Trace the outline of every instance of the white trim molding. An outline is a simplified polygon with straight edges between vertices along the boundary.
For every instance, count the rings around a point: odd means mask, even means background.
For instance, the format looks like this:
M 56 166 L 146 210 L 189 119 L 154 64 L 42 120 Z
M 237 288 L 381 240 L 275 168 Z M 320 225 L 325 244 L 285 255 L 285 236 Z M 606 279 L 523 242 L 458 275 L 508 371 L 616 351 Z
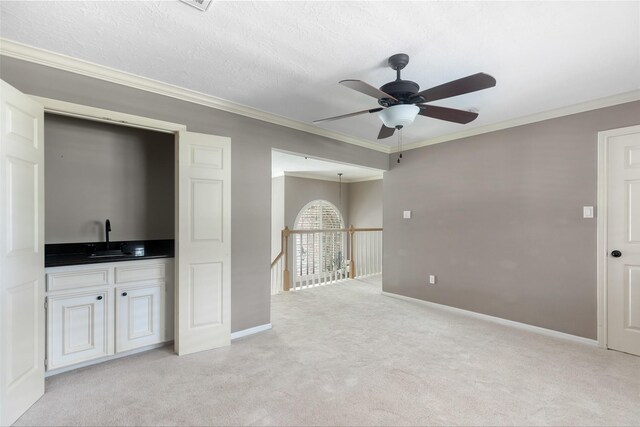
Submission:
M 147 129 L 167 133 L 174 133 L 186 130 L 186 126 L 181 124 L 157 120 L 144 117 L 77 104 L 76 104 L 37 96 L 29 95 L 32 99 L 44 106 L 45 112 L 95 121 L 106 122 L 126 126 Z
M 383 179 L 383 173 L 382 171 L 377 175 L 364 178 L 344 179 L 343 178 L 341 182 L 338 178 L 323 176 L 325 175 L 318 175 L 313 172 L 291 172 L 285 171 L 283 175 L 279 176 L 286 176 L 318 180 L 334 182 L 350 183 L 354 183 L 370 181 L 381 180 Z
M 14 58 L 85 76 L 94 78 L 201 105 L 328 138 L 381 152 L 386 153 L 396 153 L 396 148 L 380 144 L 367 139 L 352 136 L 281 116 L 220 98 L 108 67 L 65 55 L 27 45 L 0 37 L 0 55 Z M 404 151 L 486 133 L 592 110 L 640 100 L 640 90 L 632 91 L 531 115 L 424 140 L 404 145 Z
M 261 110 L 202 93 L 108 67 L 13 41 L 0 37 L 0 54 L 6 56 L 110 82 L 193 103 L 274 124 L 340 141 L 385 153 L 389 153 L 389 148 L 362 138 L 353 137 L 342 133 L 322 128 L 300 121 L 291 119 Z
M 445 311 L 494 323 L 538 334 L 582 344 L 593 346 L 597 346 L 597 341 L 582 337 L 557 331 L 497 317 L 453 307 L 419 299 L 383 291 L 382 295 L 402 300 L 421 304 L 431 308 L 437 308 Z
M 598 333 L 598 346 L 602 348 L 608 348 L 607 325 L 607 290 L 608 230 L 607 226 L 608 204 L 607 192 L 608 186 L 608 141 L 610 137 L 640 132 L 640 125 L 598 132 L 597 197 L 597 206 L 596 210 L 597 220 L 597 311 Z
M 269 323 L 238 331 L 231 333 L 231 341 L 251 335 L 255 334 L 272 329 L 272 325 L 273 324 Z
M 555 109 L 539 113 L 471 129 L 404 145 L 402 151 L 406 151 L 418 148 L 473 136 L 492 132 L 557 118 L 565 116 L 617 105 L 640 100 L 640 90 L 636 90 L 628 92 Z M 397 148 L 390 148 L 390 152 L 396 152 Z

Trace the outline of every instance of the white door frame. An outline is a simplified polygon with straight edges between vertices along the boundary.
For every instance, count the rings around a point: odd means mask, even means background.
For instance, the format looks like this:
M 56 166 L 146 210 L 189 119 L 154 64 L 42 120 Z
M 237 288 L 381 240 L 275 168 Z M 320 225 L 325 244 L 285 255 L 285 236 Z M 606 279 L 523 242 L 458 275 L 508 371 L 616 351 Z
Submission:
M 147 129 L 167 133 L 177 133 L 181 131 L 186 131 L 186 125 L 169 122 L 103 109 L 57 100 L 31 95 L 27 95 L 44 106 L 45 113 L 50 113 L 96 121 L 126 126 Z
M 608 231 L 607 226 L 607 205 L 608 201 L 607 197 L 608 151 L 608 140 L 610 137 L 623 135 L 640 132 L 640 125 L 598 132 L 598 160 L 597 183 L 597 320 L 598 324 L 597 335 L 598 346 L 607 349 L 607 271 L 608 249 L 607 235 Z
M 113 124 L 146 129 L 166 133 L 170 133 L 176 135 L 175 150 L 177 154 L 177 143 L 180 132 L 186 132 L 186 125 L 169 122 L 123 113 L 77 104 L 52 99 L 29 95 L 33 99 L 43 105 L 45 113 L 50 113 Z M 178 192 L 176 187 L 175 202 L 176 224 L 174 224 L 176 232 L 175 240 L 179 240 L 178 229 Z M 180 285 L 176 275 L 174 278 L 175 287 L 174 291 L 177 293 Z M 174 298 L 174 311 L 177 313 L 178 298 Z M 178 168 L 177 163 L 178 159 L 176 155 L 176 172 Z M 177 329 L 173 333 L 175 334 L 179 333 Z M 177 276 L 177 267 L 175 270 Z

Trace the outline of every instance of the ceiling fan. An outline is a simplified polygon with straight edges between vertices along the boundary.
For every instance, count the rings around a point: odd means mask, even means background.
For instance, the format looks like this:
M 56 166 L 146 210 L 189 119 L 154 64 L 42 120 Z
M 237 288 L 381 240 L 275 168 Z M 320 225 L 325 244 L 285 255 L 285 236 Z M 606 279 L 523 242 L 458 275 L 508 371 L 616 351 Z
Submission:
M 409 63 L 409 56 L 401 53 L 391 56 L 388 60 L 388 64 L 397 74 L 396 80 L 386 83 L 378 89 L 368 83 L 358 80 L 343 80 L 339 83 L 351 89 L 376 98 L 380 107 L 314 121 L 315 124 L 370 113 L 378 113 L 383 123 L 377 138 L 382 139 L 392 136 L 396 130 L 412 123 L 417 115 L 463 124 L 469 123 L 477 118 L 479 113 L 425 104 L 430 102 L 477 91 L 496 86 L 496 79 L 486 73 L 478 73 L 425 90 L 421 91 L 419 85 L 412 81 L 401 79 L 401 70 Z

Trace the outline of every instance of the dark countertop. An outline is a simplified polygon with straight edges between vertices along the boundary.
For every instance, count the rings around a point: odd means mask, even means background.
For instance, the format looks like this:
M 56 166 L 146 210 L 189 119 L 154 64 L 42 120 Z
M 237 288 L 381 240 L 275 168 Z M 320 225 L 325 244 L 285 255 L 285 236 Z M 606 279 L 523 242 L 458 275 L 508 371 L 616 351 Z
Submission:
M 126 261 L 163 258 L 174 258 L 174 239 L 164 240 L 126 241 L 110 242 L 108 253 L 106 242 L 74 243 L 45 244 L 45 267 L 52 267 Z

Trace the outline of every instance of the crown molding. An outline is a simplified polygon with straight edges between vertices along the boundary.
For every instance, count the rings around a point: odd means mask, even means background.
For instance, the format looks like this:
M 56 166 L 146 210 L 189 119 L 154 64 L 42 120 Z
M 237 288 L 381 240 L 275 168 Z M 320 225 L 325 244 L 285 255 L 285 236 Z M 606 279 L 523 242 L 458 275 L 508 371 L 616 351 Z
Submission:
M 390 148 L 362 138 L 353 137 L 342 133 L 322 128 L 303 122 L 274 114 L 219 98 L 152 79 L 136 75 L 43 49 L 23 44 L 4 38 L 0 38 L 0 55 L 22 60 L 102 80 L 193 103 L 297 130 L 389 154 Z
M 0 55 L 14 58 L 142 90 L 170 97 L 270 123 L 347 143 L 385 153 L 396 153 L 396 148 L 375 143 L 369 140 L 322 128 L 303 122 L 295 120 L 180 87 L 68 56 L 5 39 L 0 37 Z M 598 99 L 484 126 L 403 145 L 403 151 L 496 131 L 588 111 L 640 100 L 640 90 L 633 91 Z
M 312 171 L 306 172 L 289 172 L 285 171 L 283 175 L 280 176 L 301 178 L 318 180 L 334 182 L 340 182 L 340 179 L 338 178 L 316 175 Z M 358 179 L 342 179 L 341 182 L 346 184 L 362 182 L 369 181 L 379 180 L 383 179 L 383 173 L 382 171 L 374 176 Z M 277 177 L 271 177 L 276 179 Z
M 479 127 L 467 130 L 424 140 L 404 145 L 402 151 L 406 151 L 418 148 L 491 132 L 557 118 L 565 116 L 617 105 L 640 100 L 640 90 L 632 91 L 619 94 L 569 106 L 517 118 L 494 124 Z M 396 148 L 390 148 L 391 153 L 397 152 Z

